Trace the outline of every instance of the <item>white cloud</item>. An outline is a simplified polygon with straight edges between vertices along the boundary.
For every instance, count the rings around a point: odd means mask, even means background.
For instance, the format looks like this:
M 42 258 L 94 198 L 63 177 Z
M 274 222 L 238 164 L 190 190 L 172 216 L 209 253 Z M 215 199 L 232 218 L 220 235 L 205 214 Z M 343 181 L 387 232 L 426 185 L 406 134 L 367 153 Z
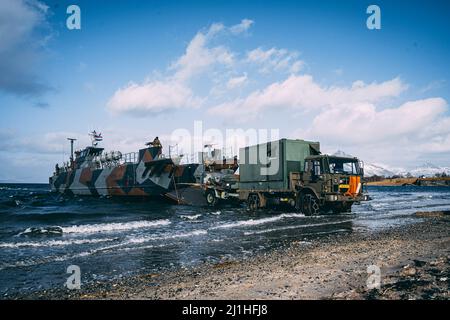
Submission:
M 290 137 L 318 140 L 322 142 L 323 149 L 334 150 L 338 148 L 356 156 L 368 162 L 373 163 L 381 162 L 396 166 L 413 168 L 425 161 L 437 162 L 448 166 L 448 157 L 446 153 L 450 152 L 450 117 L 447 116 L 448 108 L 447 102 L 441 98 L 429 98 L 420 100 L 406 102 L 396 107 L 381 109 L 370 103 L 364 103 L 352 105 L 328 107 L 321 110 L 311 119 L 307 121 L 307 125 L 300 127 L 292 133 Z
M 354 104 L 338 107 L 334 107 L 325 109 L 315 117 L 309 129 L 304 132 L 304 135 L 311 137 L 319 137 L 328 142 L 365 143 L 372 143 L 380 141 L 386 141 L 401 136 L 416 136 L 422 131 L 434 123 L 445 113 L 447 105 L 446 101 L 441 98 L 431 98 L 427 99 L 407 102 L 395 108 L 389 108 L 378 111 L 375 105 L 368 103 Z
M 184 81 L 188 80 L 192 77 L 207 70 L 207 69 L 215 64 L 232 65 L 234 58 L 232 53 L 226 48 L 222 46 L 218 46 L 210 48 L 207 45 L 209 40 L 225 28 L 222 24 L 213 24 L 206 33 L 198 32 L 190 42 L 188 45 L 184 54 L 172 64 L 171 69 L 176 71 L 174 77 L 178 81 Z
M 425 150 L 429 153 L 443 153 L 450 152 L 450 133 L 447 134 L 435 136 L 426 141 L 420 143 L 417 147 L 417 149 L 424 150 Z
M 270 48 L 272 49 L 265 50 L 259 47 L 251 51 L 247 52 L 247 61 L 251 63 L 258 64 L 260 67 L 259 71 L 262 73 L 269 73 L 273 71 L 287 71 L 291 73 L 297 73 L 303 68 L 304 62 L 298 59 L 299 53 L 295 51 L 291 51 L 284 49 Z
M 227 48 L 221 45 L 215 46 L 210 46 L 210 42 L 221 33 L 229 30 L 236 34 L 248 29 L 253 22 L 245 18 L 241 23 L 230 28 L 226 28 L 222 23 L 213 23 L 207 30 L 198 32 L 192 39 L 187 46 L 184 54 L 174 61 L 168 69 L 172 74 L 161 80 L 154 81 L 150 80 L 140 84 L 133 82 L 124 87 L 117 90 L 107 103 L 107 108 L 114 113 L 118 113 L 125 112 L 139 114 L 154 114 L 174 109 L 199 107 L 202 103 L 204 99 L 195 95 L 190 86 L 190 83 L 194 77 L 206 74 L 211 71 L 220 66 L 227 68 L 232 68 L 235 58 L 233 53 Z M 237 79 L 233 81 L 241 80 L 241 84 L 246 79 Z M 229 85 L 233 85 L 232 79 Z
M 289 71 L 291 72 L 289 73 L 294 73 L 294 74 L 299 72 L 302 68 L 303 70 L 304 62 L 302 61 L 296 60 L 298 61 L 296 61 L 291 65 Z
M 221 23 L 213 23 L 205 34 L 205 36 L 209 39 L 216 35 L 225 29 L 225 26 Z M 198 34 L 202 34 L 200 31 Z
M 239 34 L 244 32 L 248 30 L 254 23 L 255 22 L 249 19 L 244 19 L 241 21 L 242 22 L 231 27 L 230 28 L 231 33 L 235 34 Z
M 237 87 L 242 86 L 247 82 L 248 78 L 246 72 L 243 76 L 235 77 L 228 80 L 227 84 L 227 88 L 229 89 L 233 89 Z
M 250 120 L 256 117 L 263 110 L 277 108 L 292 108 L 304 110 L 312 110 L 323 107 L 368 102 L 372 103 L 377 102 L 385 98 L 397 96 L 407 88 L 398 77 L 381 83 L 376 83 L 366 84 L 361 81 L 354 82 L 351 87 L 323 87 L 316 83 L 310 75 L 291 75 L 285 81 L 273 83 L 262 90 L 254 91 L 245 98 L 240 98 L 233 101 L 224 103 L 209 109 L 210 113 L 233 117 L 237 115 L 245 115 Z
M 0 91 L 2 91 L 22 96 L 38 96 L 51 89 L 40 77 L 36 69 L 38 64 L 38 60 L 43 56 L 45 44 L 51 37 L 48 24 L 46 21 L 48 8 L 45 4 L 36 0 L 1 0 L 0 6 Z
M 135 83 L 131 83 L 125 87 L 117 90 L 109 101 L 107 105 L 110 110 L 115 113 L 126 112 L 141 114 L 152 114 L 180 108 L 194 108 L 200 106 L 201 102 L 201 98 L 195 97 L 191 89 L 178 82 L 164 81 L 153 81 L 147 82 L 140 85 Z
M 38 1 L 7 0 L 3 0 L 0 4 L 0 35 L 2 40 L 0 43 L 0 52 L 8 51 L 26 40 L 29 40 L 35 28 L 45 21 L 45 17 L 48 7 Z

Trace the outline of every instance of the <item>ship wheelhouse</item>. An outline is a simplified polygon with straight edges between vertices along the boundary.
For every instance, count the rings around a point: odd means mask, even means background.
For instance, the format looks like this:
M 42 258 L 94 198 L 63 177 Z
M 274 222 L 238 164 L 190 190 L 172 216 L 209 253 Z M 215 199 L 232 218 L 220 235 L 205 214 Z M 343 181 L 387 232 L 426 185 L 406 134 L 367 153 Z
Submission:
M 104 149 L 105 148 L 101 148 L 92 146 L 89 146 L 84 149 L 80 151 L 75 152 L 76 157 L 75 158 L 75 169 L 77 169 L 81 167 L 83 163 L 89 163 L 93 162 L 93 160 L 101 155 Z

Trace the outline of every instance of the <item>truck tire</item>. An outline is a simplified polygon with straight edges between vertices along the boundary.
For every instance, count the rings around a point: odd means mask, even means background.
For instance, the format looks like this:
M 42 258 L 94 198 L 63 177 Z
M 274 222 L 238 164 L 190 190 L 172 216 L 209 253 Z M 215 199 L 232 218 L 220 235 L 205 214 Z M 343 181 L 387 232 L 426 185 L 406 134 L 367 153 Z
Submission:
M 301 194 L 300 199 L 300 208 L 301 212 L 305 214 L 307 216 L 318 215 L 320 212 L 320 207 L 318 202 L 315 196 L 311 195 L 313 194 Z
M 256 211 L 259 207 L 259 198 L 257 194 L 250 194 L 247 199 L 247 206 L 248 210 L 252 211 Z
M 205 195 L 206 201 L 208 205 L 209 206 L 213 207 L 217 205 L 218 201 L 218 200 L 215 194 L 214 190 L 207 190 Z

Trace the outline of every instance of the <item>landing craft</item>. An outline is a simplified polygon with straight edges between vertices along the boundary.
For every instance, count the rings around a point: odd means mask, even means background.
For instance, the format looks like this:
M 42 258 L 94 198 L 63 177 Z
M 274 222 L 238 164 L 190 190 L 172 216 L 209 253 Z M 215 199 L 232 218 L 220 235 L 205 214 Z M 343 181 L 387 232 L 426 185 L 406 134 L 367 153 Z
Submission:
M 69 162 L 60 167 L 57 163 L 54 173 L 49 179 L 52 191 L 66 194 L 79 195 L 104 196 L 163 197 L 168 192 L 183 188 L 183 184 L 196 183 L 196 171 L 199 165 L 194 163 L 188 164 L 179 164 L 180 158 L 166 157 L 162 152 L 162 145 L 156 139 L 138 152 L 123 154 L 119 151 L 104 152 L 104 148 L 98 147 L 98 142 L 104 138 L 94 131 L 90 134 L 92 141 L 92 145 L 75 152 L 75 159 L 73 155 L 73 138 L 69 139 L 71 143 L 71 156 Z

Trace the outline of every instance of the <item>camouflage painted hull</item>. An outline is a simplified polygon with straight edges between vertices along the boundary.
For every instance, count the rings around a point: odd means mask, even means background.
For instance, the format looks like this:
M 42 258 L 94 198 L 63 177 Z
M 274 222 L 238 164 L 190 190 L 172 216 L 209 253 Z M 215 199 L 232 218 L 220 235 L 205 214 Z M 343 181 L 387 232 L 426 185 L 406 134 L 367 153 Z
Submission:
M 159 170 L 154 171 L 143 178 L 139 176 L 139 170 L 135 164 L 125 164 L 114 168 L 109 168 L 92 170 L 89 168 L 79 169 L 62 173 L 57 176 L 53 176 L 50 181 L 51 185 L 53 191 L 61 193 L 77 195 L 106 196 L 162 196 L 166 193 L 174 189 L 178 183 L 190 183 L 195 182 L 194 173 L 198 165 L 194 164 L 176 166 L 168 164 Z M 182 188 L 181 184 L 178 188 Z
M 138 163 L 126 163 L 114 166 L 95 169 L 92 165 L 77 165 L 78 168 L 56 173 L 48 179 L 53 191 L 65 194 L 91 196 L 119 196 L 162 197 L 167 193 L 182 187 L 186 183 L 191 183 L 195 182 L 195 172 L 198 168 L 198 164 L 191 164 L 177 165 L 169 158 L 155 158 L 155 153 L 150 148 L 141 150 L 141 155 Z

